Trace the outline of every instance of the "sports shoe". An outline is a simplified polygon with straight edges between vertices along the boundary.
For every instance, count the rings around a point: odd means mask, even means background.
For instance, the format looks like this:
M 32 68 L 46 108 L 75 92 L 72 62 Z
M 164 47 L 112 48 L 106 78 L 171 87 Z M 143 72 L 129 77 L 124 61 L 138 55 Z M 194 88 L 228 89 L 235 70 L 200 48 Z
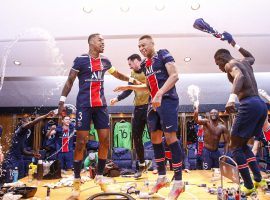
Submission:
M 66 199 L 69 200 L 74 200 L 78 199 L 80 195 L 80 191 L 81 179 L 79 178 L 75 178 L 73 181 L 73 187 L 71 195 Z
M 96 175 L 95 179 L 95 183 L 99 185 L 102 191 L 104 192 L 108 191 L 108 187 L 107 186 L 111 184 L 114 184 L 115 182 L 115 180 L 111 178 L 107 177 L 105 177 L 102 175 Z
M 145 160 L 145 165 L 144 166 L 140 166 L 138 171 L 134 174 L 134 178 L 136 179 L 142 176 L 142 173 L 146 172 L 151 166 L 152 165 L 152 161 L 150 160 Z
M 177 182 L 179 181 L 175 182 L 174 182 L 169 194 L 167 198 L 165 199 L 168 200 L 177 200 L 181 193 L 185 191 L 185 186 L 183 182 L 181 181 Z
M 259 182 L 254 181 L 253 183 L 256 189 L 257 188 L 259 187 L 263 189 L 266 188 L 267 188 L 267 183 L 265 179 L 261 179 L 261 181 Z
M 246 188 L 244 185 L 241 185 L 240 189 L 242 193 L 243 191 L 247 196 L 253 193 L 256 193 L 256 188 L 254 187 L 251 189 Z
M 159 176 L 158 178 L 155 185 L 153 187 L 149 193 L 151 195 L 158 192 L 161 188 L 166 187 L 167 187 L 171 184 L 170 183 L 167 177 L 165 176 L 161 178 Z

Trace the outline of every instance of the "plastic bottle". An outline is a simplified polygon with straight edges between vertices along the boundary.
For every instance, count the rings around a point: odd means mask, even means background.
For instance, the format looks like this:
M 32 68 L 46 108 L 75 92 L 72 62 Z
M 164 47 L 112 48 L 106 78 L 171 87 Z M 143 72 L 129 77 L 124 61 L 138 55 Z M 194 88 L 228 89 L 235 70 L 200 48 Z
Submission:
M 38 160 L 37 171 L 37 180 L 42 180 L 43 178 L 43 164 L 42 160 Z
M 240 200 L 247 200 L 246 194 L 245 193 L 241 193 Z
M 50 189 L 51 188 L 47 187 L 47 194 L 45 200 L 50 200 Z
M 13 182 L 17 182 L 18 180 L 18 175 L 19 171 L 18 173 L 18 167 L 15 167 L 13 171 Z
M 35 165 L 32 163 L 30 163 L 29 166 L 28 176 L 28 180 L 29 182 L 33 181 L 35 170 L 36 172 L 37 165 Z
M 229 192 L 228 195 L 228 196 L 227 200 L 235 200 L 235 198 L 233 194 L 234 193 Z

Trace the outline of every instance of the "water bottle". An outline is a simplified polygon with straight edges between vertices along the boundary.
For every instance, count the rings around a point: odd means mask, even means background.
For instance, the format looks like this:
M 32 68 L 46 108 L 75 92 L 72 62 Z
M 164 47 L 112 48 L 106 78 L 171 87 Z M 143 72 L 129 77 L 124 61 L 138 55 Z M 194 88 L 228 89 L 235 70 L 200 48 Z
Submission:
M 18 167 L 15 167 L 13 171 L 13 182 L 17 182 L 18 180 Z
M 233 193 L 229 192 L 228 195 L 228 196 L 227 200 L 235 200 L 235 196 L 234 198 Z
M 43 178 L 43 164 L 42 160 L 38 160 L 37 171 L 37 180 L 42 180 Z

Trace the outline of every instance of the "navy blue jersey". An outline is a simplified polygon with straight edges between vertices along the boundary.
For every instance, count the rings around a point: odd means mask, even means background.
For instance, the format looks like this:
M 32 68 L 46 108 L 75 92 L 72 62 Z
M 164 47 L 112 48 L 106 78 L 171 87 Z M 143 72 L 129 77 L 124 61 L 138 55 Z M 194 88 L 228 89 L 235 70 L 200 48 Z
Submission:
M 72 125 L 70 125 L 68 129 L 63 129 L 62 126 L 57 126 L 56 131 L 55 137 L 56 143 L 56 149 L 59 150 L 62 146 L 62 150 L 59 152 L 68 152 L 73 151 L 74 140 L 74 126 Z M 73 136 L 71 136 L 72 134 Z
M 77 107 L 93 107 L 106 106 L 106 102 L 104 94 L 104 73 L 112 67 L 111 63 L 106 57 L 102 56 L 96 59 L 91 57 L 85 53 L 84 55 L 77 57 L 74 62 L 72 69 L 78 72 L 79 86 L 79 92 L 77 98 Z
M 167 80 L 169 76 L 169 75 L 165 66 L 166 63 L 171 62 L 175 62 L 174 59 L 167 49 L 160 49 L 155 56 L 150 59 L 146 59 L 142 62 L 141 67 L 143 71 L 147 78 L 150 89 L 151 99 L 152 97 L 153 99 L 157 92 L 164 84 Z M 162 96 L 165 97 L 169 97 L 173 99 L 178 99 L 178 97 L 175 86 L 168 91 Z
M 14 158 L 19 160 L 22 159 L 22 151 L 24 147 L 24 144 L 27 138 L 27 135 L 30 134 L 31 134 L 31 130 L 29 129 L 22 128 L 22 126 L 19 126 L 15 131 L 15 132 L 12 138 L 12 142 L 9 151 L 6 156 L 5 159 L 10 159 Z

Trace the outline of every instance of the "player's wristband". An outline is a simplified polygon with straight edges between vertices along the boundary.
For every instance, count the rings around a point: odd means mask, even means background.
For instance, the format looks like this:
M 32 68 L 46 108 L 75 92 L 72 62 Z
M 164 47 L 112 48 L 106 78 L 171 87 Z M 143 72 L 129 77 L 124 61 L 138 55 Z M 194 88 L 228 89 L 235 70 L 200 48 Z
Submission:
M 228 102 L 235 102 L 237 97 L 237 95 L 233 93 L 231 94 L 230 94 Z
M 131 77 L 130 76 L 128 82 L 133 84 L 135 79 Z
M 67 97 L 63 96 L 61 96 L 59 101 L 64 102 L 65 102 Z
M 235 48 L 239 51 L 241 47 L 239 46 L 241 45 L 235 44 L 234 48 Z

